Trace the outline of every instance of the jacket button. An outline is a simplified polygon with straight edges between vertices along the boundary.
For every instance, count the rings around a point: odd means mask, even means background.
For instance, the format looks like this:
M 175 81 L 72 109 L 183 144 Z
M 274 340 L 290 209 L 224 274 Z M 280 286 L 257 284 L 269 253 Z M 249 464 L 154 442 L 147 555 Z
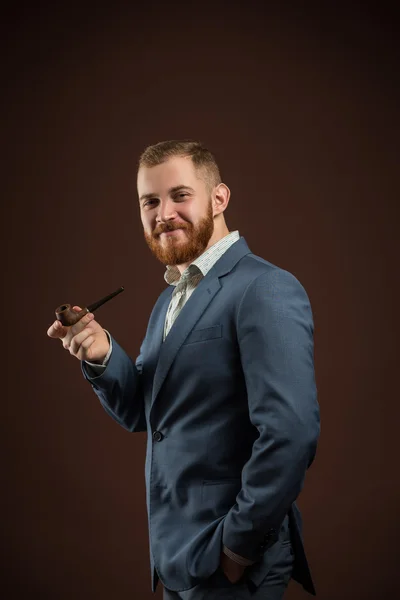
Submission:
M 163 438 L 163 434 L 159 431 L 154 431 L 153 434 L 153 440 L 158 442 L 162 440 Z

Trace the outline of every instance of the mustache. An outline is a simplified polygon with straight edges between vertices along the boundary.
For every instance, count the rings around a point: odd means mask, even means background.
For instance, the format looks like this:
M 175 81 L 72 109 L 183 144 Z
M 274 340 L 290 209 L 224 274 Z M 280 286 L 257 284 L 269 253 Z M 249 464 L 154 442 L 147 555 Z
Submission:
M 181 225 L 177 226 L 171 225 L 164 225 L 164 226 L 156 228 L 154 231 L 154 236 L 158 236 L 163 233 L 173 231 L 179 229 L 188 229 L 188 227 L 186 226 Z

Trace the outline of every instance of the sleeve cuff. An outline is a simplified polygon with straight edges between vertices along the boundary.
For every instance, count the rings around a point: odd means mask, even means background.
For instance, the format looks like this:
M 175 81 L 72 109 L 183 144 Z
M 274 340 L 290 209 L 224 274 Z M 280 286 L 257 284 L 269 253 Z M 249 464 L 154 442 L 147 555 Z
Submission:
M 230 558 L 237 563 L 243 566 L 248 566 L 254 564 L 255 561 L 250 560 L 243 557 L 233 552 L 228 548 L 224 545 L 223 546 L 223 552 Z

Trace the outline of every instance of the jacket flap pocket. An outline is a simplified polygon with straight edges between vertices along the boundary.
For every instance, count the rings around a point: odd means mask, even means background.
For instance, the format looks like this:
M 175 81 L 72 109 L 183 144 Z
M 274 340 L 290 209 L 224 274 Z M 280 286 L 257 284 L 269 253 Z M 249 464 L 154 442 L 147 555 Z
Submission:
M 222 336 L 222 325 L 220 324 L 214 326 L 205 328 L 192 330 L 192 331 L 185 340 L 184 345 L 185 345 L 197 342 L 206 341 L 214 339 L 221 338 Z

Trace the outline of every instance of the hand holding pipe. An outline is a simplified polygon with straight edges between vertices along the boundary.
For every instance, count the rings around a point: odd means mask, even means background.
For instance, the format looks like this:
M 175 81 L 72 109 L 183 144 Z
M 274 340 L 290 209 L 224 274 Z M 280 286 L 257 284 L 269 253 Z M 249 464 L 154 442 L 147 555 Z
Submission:
M 56 316 L 57 320 L 61 322 L 61 324 L 65 326 L 69 326 L 73 325 L 77 322 L 86 314 L 95 310 L 118 294 L 125 290 L 122 286 L 114 292 L 106 296 L 100 300 L 90 305 L 78 312 L 74 311 L 70 304 L 64 304 L 59 306 L 55 311 Z

